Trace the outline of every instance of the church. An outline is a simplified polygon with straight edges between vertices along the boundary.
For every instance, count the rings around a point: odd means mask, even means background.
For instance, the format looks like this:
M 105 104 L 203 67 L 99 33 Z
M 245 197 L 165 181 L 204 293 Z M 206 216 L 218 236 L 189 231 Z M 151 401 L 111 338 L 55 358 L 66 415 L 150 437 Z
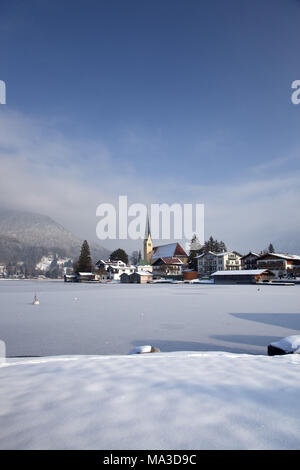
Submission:
M 167 244 L 153 247 L 153 242 L 152 242 L 149 218 L 149 215 L 147 214 L 146 226 L 144 242 L 144 263 L 153 265 L 153 273 L 159 275 L 172 275 L 177 276 L 182 274 L 182 270 L 187 266 L 188 260 L 188 256 L 180 244 L 177 242 Z

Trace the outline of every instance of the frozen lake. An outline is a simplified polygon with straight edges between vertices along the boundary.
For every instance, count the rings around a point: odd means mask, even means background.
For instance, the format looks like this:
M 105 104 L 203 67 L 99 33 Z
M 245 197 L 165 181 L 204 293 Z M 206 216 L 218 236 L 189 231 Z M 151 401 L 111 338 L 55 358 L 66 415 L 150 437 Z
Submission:
M 6 356 L 34 356 L 82 354 L 86 355 L 111 354 L 126 354 L 134 346 L 148 344 L 158 347 L 162 352 L 177 351 L 224 351 L 235 353 L 266 354 L 268 344 L 286 336 L 300 334 L 300 286 L 261 286 L 259 291 L 255 285 L 169 285 L 72 284 L 59 281 L 20 281 L 0 280 L 0 339 L 6 342 Z M 33 306 L 32 301 L 36 290 L 40 302 L 40 306 Z

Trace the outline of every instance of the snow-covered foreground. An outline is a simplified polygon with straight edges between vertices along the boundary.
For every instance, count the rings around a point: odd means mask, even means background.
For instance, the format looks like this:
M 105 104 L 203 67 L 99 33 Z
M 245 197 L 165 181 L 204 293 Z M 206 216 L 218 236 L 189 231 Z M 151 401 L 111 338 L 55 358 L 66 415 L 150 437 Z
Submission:
M 300 334 L 300 286 L 250 286 L 180 285 L 112 285 L 68 284 L 57 282 L 0 281 L 0 340 L 5 342 L 8 356 L 13 356 L 0 364 L 0 448 L 7 449 L 282 449 L 300 447 L 300 355 L 267 357 L 267 345 L 289 335 Z M 138 355 L 126 355 L 130 350 L 141 345 L 151 345 L 161 349 L 162 353 Z M 31 305 L 36 290 L 41 305 Z M 14 356 L 45 356 L 22 359 Z
M 236 353 L 267 354 L 267 345 L 287 336 L 299 334 L 300 326 L 300 286 L 261 286 L 259 291 L 256 285 L 169 285 L 126 285 L 112 284 L 108 285 L 74 284 L 57 281 L 50 282 L 44 281 L 4 281 L 0 282 L 0 339 L 6 342 L 7 356 L 45 356 L 79 354 L 84 355 L 107 354 L 126 354 L 135 346 L 150 344 L 163 352 L 180 351 L 224 351 Z M 33 307 L 32 302 L 35 290 L 41 304 Z
M 79 356 L 26 359 L 10 359 L 0 366 L 0 410 L 1 416 L 0 449 L 300 449 L 300 355 L 270 357 L 255 355 L 244 355 L 216 352 L 180 352 L 175 353 L 159 353 L 134 356 Z

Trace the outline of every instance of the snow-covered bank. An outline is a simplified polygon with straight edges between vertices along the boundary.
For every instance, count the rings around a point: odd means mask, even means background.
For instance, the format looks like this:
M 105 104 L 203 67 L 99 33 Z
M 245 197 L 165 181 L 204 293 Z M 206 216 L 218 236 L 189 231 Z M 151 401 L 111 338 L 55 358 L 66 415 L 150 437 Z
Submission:
M 0 412 L 1 418 L 0 449 L 298 449 L 300 445 L 300 380 L 300 355 L 270 357 L 233 354 L 218 352 L 178 352 L 127 356 L 80 356 L 22 359 L 8 359 L 6 363 L 0 365 Z

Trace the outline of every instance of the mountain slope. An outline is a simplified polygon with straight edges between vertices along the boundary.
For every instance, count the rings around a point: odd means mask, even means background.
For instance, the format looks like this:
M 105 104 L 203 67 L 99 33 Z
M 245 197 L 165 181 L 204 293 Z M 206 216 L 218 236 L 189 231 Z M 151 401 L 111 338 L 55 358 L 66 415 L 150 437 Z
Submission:
M 6 261 L 10 253 L 14 261 L 29 247 L 36 249 L 44 254 L 51 252 L 55 252 L 63 256 L 69 256 L 75 258 L 79 256 L 82 240 L 75 236 L 69 231 L 49 217 L 41 214 L 12 210 L 6 210 L 0 209 L 0 261 Z M 109 255 L 108 251 L 99 245 L 91 242 L 90 246 L 93 259 L 105 258 Z

